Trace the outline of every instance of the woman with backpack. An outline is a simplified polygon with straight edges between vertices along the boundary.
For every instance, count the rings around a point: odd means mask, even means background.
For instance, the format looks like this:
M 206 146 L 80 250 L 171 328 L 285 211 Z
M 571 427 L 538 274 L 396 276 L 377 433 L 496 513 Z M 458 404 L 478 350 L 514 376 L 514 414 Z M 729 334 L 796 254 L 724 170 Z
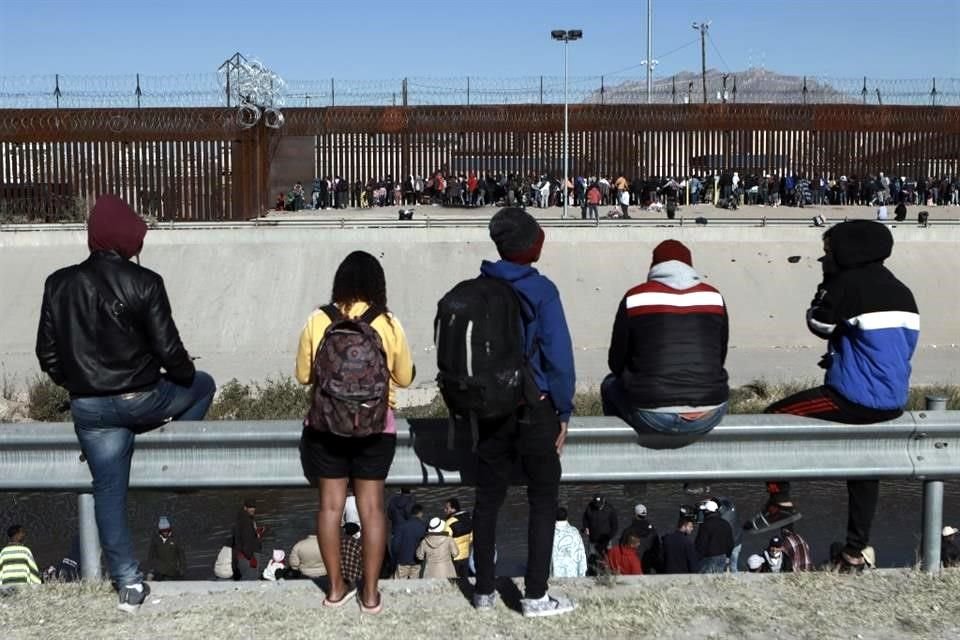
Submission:
M 356 596 L 363 613 L 378 613 L 383 609 L 378 581 L 387 541 L 384 511 L 384 484 L 396 449 L 396 427 L 394 419 L 395 389 L 411 385 L 415 372 L 409 345 L 399 320 L 388 311 L 384 270 L 376 258 L 368 253 L 356 250 L 343 260 L 334 277 L 332 303 L 313 311 L 301 333 L 295 371 L 299 383 L 313 385 L 311 408 L 305 421 L 300 447 L 302 468 L 307 479 L 319 488 L 318 537 L 321 554 L 329 575 L 329 589 L 323 604 L 328 607 L 340 607 Z M 362 591 L 343 579 L 340 554 L 341 520 L 350 483 L 356 496 L 361 523 L 363 568 Z

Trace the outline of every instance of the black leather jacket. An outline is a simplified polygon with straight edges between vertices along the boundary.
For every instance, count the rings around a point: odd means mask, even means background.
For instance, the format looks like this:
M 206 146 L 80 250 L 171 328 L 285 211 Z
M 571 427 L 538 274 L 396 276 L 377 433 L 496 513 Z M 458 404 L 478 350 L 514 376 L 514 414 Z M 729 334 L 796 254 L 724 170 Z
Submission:
M 172 381 L 185 385 L 191 384 L 196 369 L 182 343 L 174 321 L 162 278 L 157 274 L 111 252 L 94 252 L 85 262 L 56 271 L 46 279 L 35 350 L 42 370 L 74 396 L 114 395 L 151 388 L 160 380 L 162 367 Z

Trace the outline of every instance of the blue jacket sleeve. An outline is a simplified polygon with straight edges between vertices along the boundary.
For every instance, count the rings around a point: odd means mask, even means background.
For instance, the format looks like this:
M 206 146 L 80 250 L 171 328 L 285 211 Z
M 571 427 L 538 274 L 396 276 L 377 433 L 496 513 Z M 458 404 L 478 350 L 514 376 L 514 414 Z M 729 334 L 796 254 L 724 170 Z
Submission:
M 541 346 L 544 374 L 547 379 L 550 395 L 557 409 L 559 417 L 562 422 L 568 421 L 574 409 L 575 375 L 572 341 L 558 292 L 553 288 L 552 294 L 543 301 L 538 315 L 541 319 Z

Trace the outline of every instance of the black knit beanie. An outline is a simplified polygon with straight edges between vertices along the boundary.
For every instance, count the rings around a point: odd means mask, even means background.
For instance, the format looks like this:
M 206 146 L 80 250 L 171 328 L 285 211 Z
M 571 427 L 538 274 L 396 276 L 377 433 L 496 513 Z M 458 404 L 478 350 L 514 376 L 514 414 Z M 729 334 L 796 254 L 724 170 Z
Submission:
M 490 236 L 497 248 L 499 254 L 505 260 L 520 264 L 529 264 L 535 262 L 539 259 L 544 240 L 544 232 L 534 217 L 522 209 L 513 207 L 500 209 L 492 218 L 489 225 Z

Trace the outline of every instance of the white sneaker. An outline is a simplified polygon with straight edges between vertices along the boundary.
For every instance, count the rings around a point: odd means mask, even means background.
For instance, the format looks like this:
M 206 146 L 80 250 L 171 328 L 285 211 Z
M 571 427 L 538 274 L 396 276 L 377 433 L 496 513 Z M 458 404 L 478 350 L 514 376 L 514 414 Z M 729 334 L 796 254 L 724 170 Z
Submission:
M 569 599 L 562 597 L 557 597 L 547 594 L 543 598 L 537 599 L 521 599 L 522 616 L 527 617 L 542 617 L 559 615 L 571 612 L 575 609 L 575 604 Z

